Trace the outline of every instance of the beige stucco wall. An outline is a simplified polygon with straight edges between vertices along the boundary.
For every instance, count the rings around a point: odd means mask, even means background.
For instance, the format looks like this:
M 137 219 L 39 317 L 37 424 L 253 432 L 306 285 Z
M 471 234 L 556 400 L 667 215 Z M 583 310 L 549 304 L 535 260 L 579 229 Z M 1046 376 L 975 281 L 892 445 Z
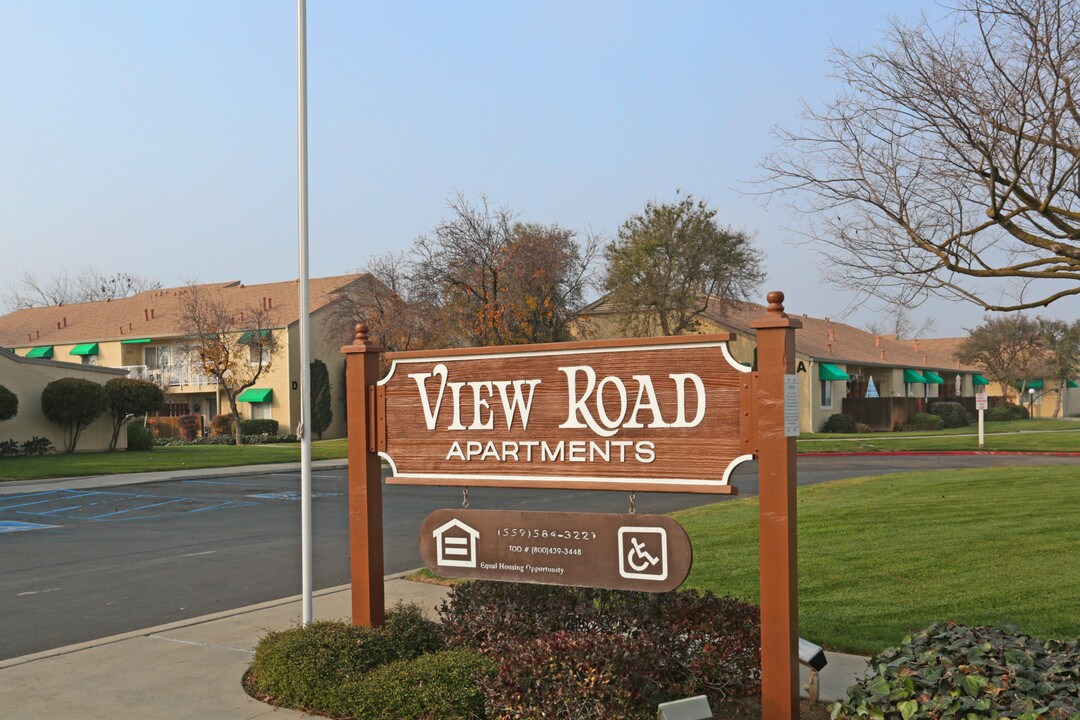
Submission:
M 331 389 L 333 418 L 330 425 L 323 434 L 323 439 L 341 438 L 346 436 L 345 389 L 342 380 L 342 371 L 345 357 L 340 348 L 350 341 L 352 337 L 342 337 L 340 331 L 332 321 L 329 307 L 314 312 L 311 317 L 311 360 L 320 359 L 327 367 Z M 299 323 L 294 323 L 288 328 L 289 344 L 289 365 L 291 377 L 298 381 L 300 376 L 299 345 Z M 299 383 L 296 389 L 290 391 L 290 416 L 293 428 L 299 423 L 301 413 Z
M 122 373 L 47 360 L 17 360 L 4 352 L 0 351 L 0 383 L 17 395 L 19 399 L 18 413 L 15 418 L 0 423 L 0 440 L 12 439 L 21 442 L 36 436 L 49 438 L 59 453 L 63 451 L 64 435 L 62 427 L 49 420 L 42 411 L 40 398 L 43 390 L 52 381 L 67 377 L 81 378 L 102 384 L 115 377 L 123 377 Z M 75 451 L 80 452 L 107 450 L 111 436 L 111 416 L 107 411 L 100 418 L 82 432 Z M 121 431 L 118 442 L 118 449 L 126 448 L 126 433 Z

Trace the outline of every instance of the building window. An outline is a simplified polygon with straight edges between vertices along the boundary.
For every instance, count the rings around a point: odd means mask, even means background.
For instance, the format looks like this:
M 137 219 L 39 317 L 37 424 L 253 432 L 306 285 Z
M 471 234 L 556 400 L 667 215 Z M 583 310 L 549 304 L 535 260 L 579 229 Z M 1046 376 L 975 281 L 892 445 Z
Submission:
M 821 408 L 833 408 L 832 387 L 832 381 L 821 380 Z
M 271 403 L 267 402 L 263 402 L 259 403 L 251 403 L 251 418 L 256 420 L 263 419 L 271 419 L 271 411 L 270 407 Z
M 169 348 L 162 346 L 146 347 L 144 351 L 145 365 L 150 369 L 161 369 L 169 365 Z
M 81 365 L 96 366 L 98 365 L 98 359 L 97 355 L 82 355 L 81 358 Z

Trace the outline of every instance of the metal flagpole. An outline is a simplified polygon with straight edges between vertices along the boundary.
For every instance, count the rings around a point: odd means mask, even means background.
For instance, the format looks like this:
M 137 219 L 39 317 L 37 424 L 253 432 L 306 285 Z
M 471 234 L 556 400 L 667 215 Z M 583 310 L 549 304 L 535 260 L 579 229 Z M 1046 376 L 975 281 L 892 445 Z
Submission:
M 300 370 L 301 416 L 300 428 L 301 444 L 301 513 L 302 555 L 302 624 L 306 625 L 312 622 L 312 604 L 311 451 L 310 321 L 308 249 L 307 123 L 306 0 L 297 0 L 298 132 L 298 177 L 299 297 Z

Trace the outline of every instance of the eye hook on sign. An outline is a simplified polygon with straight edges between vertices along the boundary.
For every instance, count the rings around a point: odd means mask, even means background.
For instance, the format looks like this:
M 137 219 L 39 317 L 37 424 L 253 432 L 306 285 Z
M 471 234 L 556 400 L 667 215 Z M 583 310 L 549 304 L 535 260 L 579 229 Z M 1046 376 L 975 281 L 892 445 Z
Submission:
M 631 491 L 629 494 L 629 514 L 633 515 L 636 513 L 635 502 L 636 496 L 636 492 Z
M 465 510 L 469 508 L 469 487 L 465 487 L 463 490 L 463 501 L 462 506 Z

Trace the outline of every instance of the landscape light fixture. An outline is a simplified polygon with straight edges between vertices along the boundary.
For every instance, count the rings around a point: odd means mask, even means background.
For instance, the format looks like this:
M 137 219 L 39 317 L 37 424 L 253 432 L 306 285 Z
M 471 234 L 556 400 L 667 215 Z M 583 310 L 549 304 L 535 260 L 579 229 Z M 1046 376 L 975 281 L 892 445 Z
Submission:
M 705 694 L 663 703 L 658 706 L 658 720 L 710 720 L 714 717 Z

